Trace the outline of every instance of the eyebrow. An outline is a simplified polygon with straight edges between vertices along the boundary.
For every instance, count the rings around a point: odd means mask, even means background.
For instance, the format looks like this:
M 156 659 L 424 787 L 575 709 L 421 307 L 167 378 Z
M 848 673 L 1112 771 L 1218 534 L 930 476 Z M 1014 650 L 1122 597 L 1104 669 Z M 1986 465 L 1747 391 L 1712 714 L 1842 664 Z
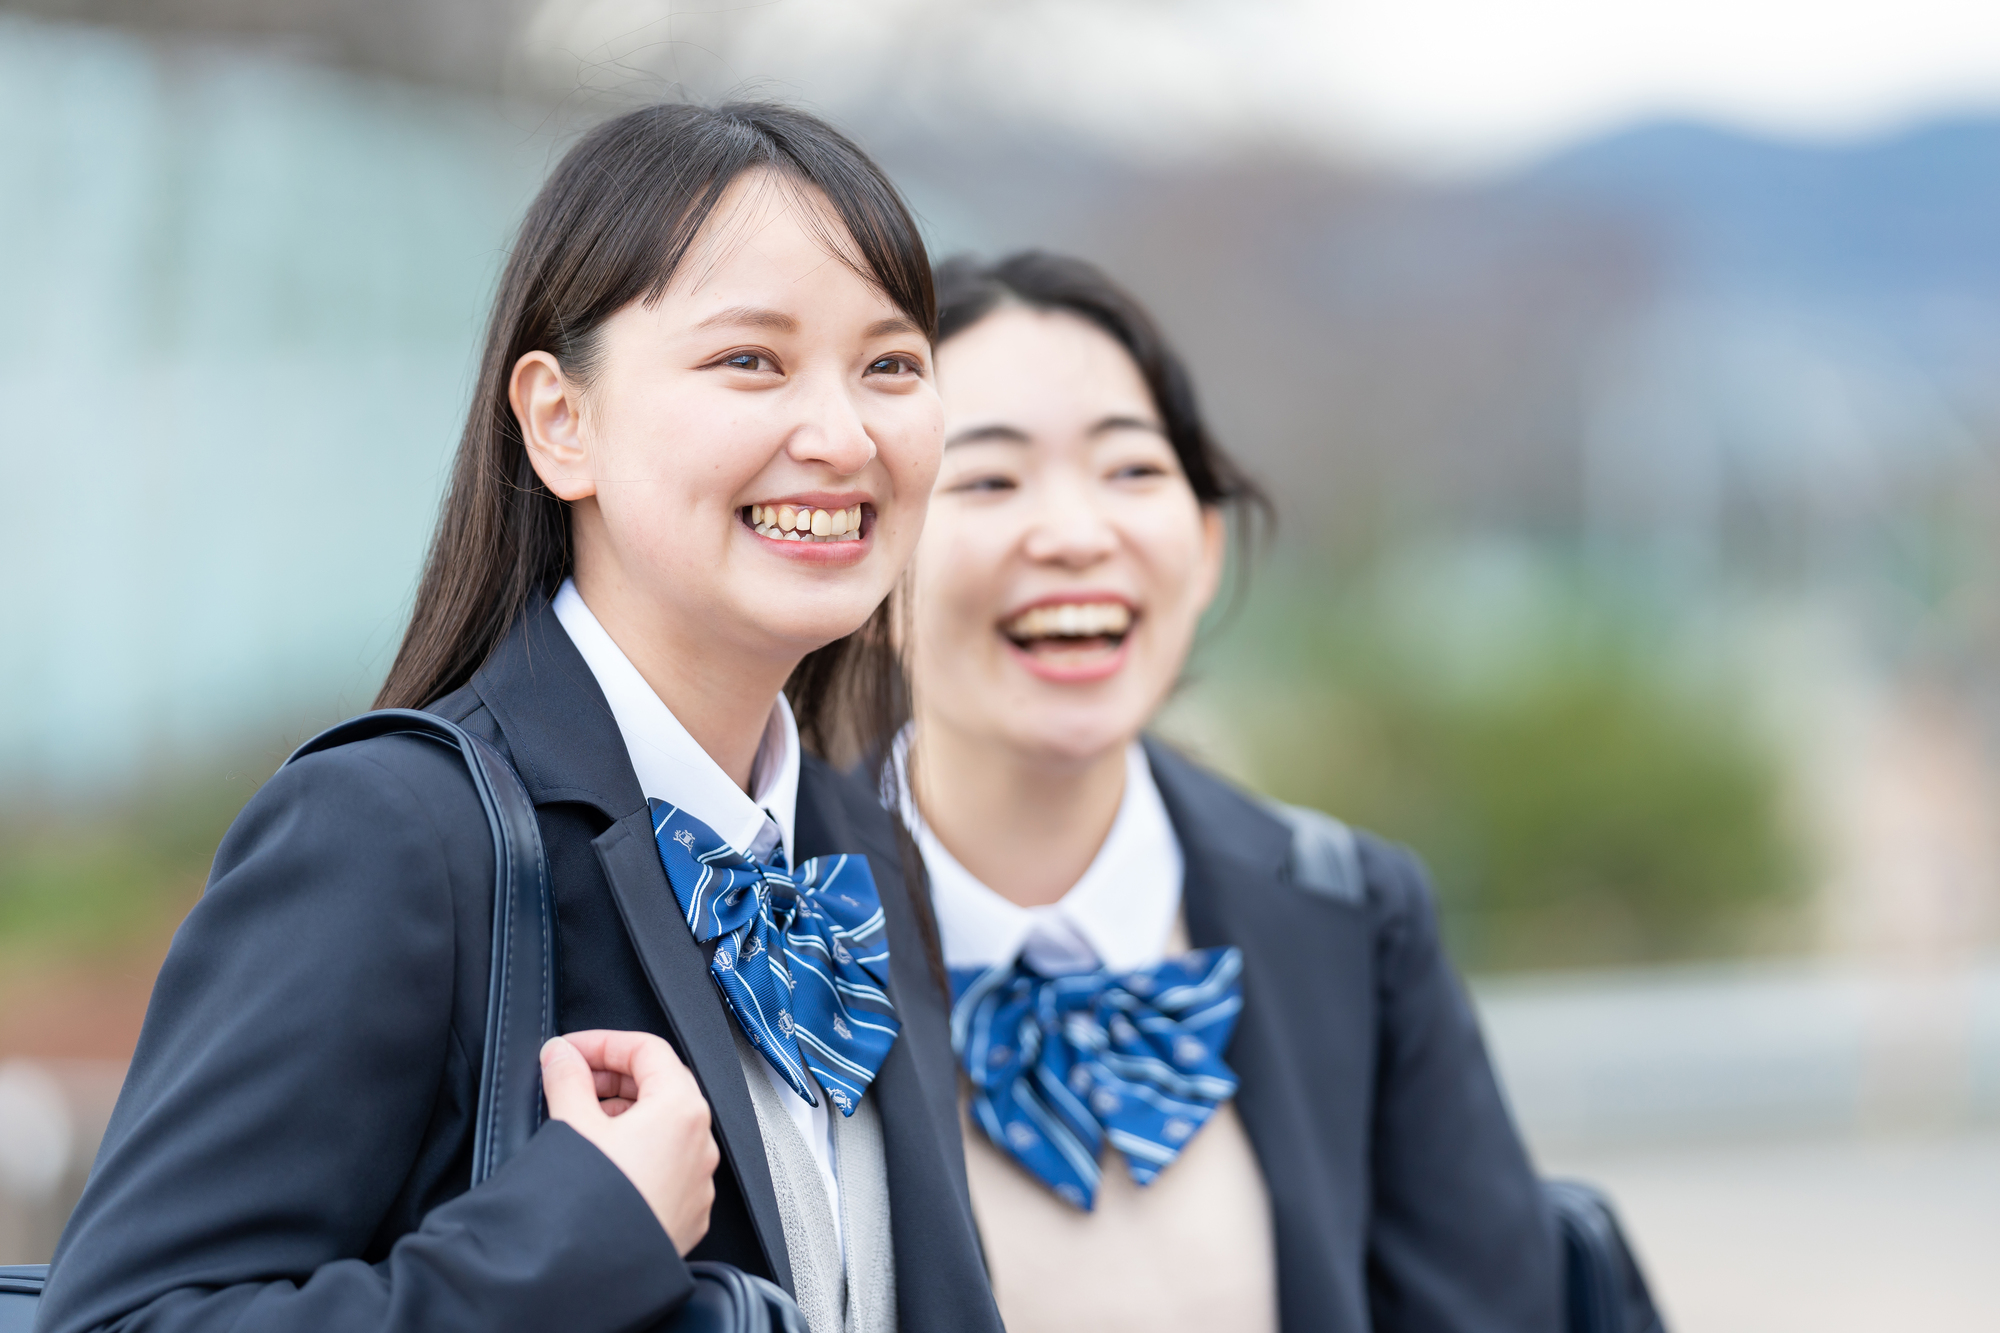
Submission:
M 701 321 L 695 327 L 698 331 L 727 326 L 749 326 L 766 328 L 781 332 L 796 332 L 799 327 L 798 321 L 791 316 L 775 309 L 740 306 L 723 310 Z M 906 317 L 896 316 L 877 321 L 864 331 L 864 337 L 871 339 L 906 333 L 916 333 L 921 331 L 917 325 Z
M 1123 415 L 1112 415 L 1101 419 L 1093 425 L 1087 433 L 1092 438 L 1118 430 L 1132 429 L 1163 436 L 1167 433 L 1162 424 L 1147 419 Z
M 1026 431 L 1014 426 L 995 423 L 971 427 L 954 434 L 945 441 L 944 447 L 948 449 L 958 445 L 982 442 L 994 442 L 1026 445 L 1030 442 L 1030 437 Z
M 799 326 L 797 320 L 781 311 L 765 308 L 741 306 L 723 310 L 699 322 L 694 328 L 702 330 L 723 326 L 738 326 L 745 325 L 767 328 L 784 332 L 795 332 Z
M 968 428 L 949 437 L 943 446 L 947 449 L 960 444 L 991 442 L 1026 445 L 1031 442 L 1031 435 L 1020 427 L 999 423 L 991 423 Z M 1138 430 L 1165 437 L 1165 429 L 1161 424 L 1138 417 L 1114 414 L 1100 419 L 1086 431 L 1086 436 L 1093 439 L 1118 430 Z

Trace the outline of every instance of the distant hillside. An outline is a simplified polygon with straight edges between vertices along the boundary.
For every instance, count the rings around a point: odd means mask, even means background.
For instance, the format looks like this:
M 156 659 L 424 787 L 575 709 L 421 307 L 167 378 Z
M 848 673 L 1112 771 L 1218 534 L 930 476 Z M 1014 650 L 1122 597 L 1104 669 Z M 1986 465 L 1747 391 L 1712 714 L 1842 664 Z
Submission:
M 1698 124 L 1663 124 L 1640 127 L 1580 146 L 1541 164 L 1500 190 L 1584 207 L 1617 209 L 1659 239 L 1679 281 L 1789 293 L 1807 299 L 1942 299 L 2000 302 L 2000 119 L 1977 119 L 1928 124 L 1888 138 L 1842 146 L 1775 142 Z
M 1907 465 L 1927 470 L 1992 434 L 2000 417 L 2000 119 L 1936 124 L 1878 141 L 1836 146 L 1779 143 L 1695 124 L 1645 125 L 1578 146 L 1507 178 L 1469 186 L 1428 187 L 1289 156 L 1150 167 L 1081 157 L 1075 146 L 1018 140 L 1003 147 L 898 141 L 891 157 L 940 215 L 947 237 L 995 250 L 1032 242 L 1072 247 L 1103 260 L 1159 306 L 1188 351 L 1225 434 L 1285 495 L 1294 533 L 1379 541 L 1383 525 L 1483 523 L 1562 534 L 1605 522 L 1686 530 L 1746 487 L 1769 519 L 1802 505 L 1822 518 L 1887 503 Z M 1607 484 L 1645 493 L 1649 515 L 1590 499 Z

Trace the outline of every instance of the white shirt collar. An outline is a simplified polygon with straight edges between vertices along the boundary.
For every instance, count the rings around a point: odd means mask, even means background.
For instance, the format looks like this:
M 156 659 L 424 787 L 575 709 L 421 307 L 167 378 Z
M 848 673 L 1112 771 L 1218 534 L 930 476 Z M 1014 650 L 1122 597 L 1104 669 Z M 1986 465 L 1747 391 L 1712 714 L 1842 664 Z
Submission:
M 740 853 L 766 856 L 772 839 L 765 831 L 767 819 L 773 823 L 789 863 L 794 863 L 794 833 L 801 753 L 796 721 L 782 693 L 776 698 L 751 772 L 754 799 L 739 788 L 678 721 L 598 621 L 568 578 L 553 599 L 552 610 L 589 667 L 609 705 L 643 794 L 679 807 L 708 826 Z
M 950 967 L 992 967 L 1027 952 L 1030 962 L 1052 971 L 1086 970 L 1099 964 L 1117 973 L 1151 966 L 1163 960 L 1180 911 L 1184 874 L 1183 853 L 1141 745 L 1135 742 L 1127 751 L 1125 789 L 1112 828 L 1083 876 L 1056 904 L 1023 909 L 981 882 L 943 846 L 915 808 L 907 779 L 908 729 L 896 745 L 903 817 L 926 863 L 945 962 Z

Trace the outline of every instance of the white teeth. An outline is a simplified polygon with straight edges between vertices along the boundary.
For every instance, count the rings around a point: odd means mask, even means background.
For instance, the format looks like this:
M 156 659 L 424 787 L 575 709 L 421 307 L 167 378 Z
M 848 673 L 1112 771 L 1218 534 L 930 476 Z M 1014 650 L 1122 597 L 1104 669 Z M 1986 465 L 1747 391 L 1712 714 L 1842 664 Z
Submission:
M 858 504 L 841 510 L 816 509 L 802 506 L 754 504 L 748 507 L 751 525 L 760 535 L 781 540 L 830 541 L 851 541 L 861 539 L 862 506 Z
M 1121 635 L 1129 630 L 1133 619 L 1130 608 L 1119 602 L 1095 602 L 1091 603 L 1064 603 L 1034 607 L 1014 617 L 1003 626 L 1004 632 L 1016 639 L 1058 637 L 1094 638 Z

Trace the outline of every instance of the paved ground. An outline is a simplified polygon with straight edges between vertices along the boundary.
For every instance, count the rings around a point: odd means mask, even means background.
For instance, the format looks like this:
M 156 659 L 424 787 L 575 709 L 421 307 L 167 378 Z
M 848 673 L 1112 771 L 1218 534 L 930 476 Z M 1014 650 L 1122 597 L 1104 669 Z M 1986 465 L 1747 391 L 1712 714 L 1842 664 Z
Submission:
M 1907 1329 L 1933 1333 L 1993 1333 L 2000 1328 L 2000 1129 L 1932 1136 L 1845 1137 L 1664 1147 L 1547 1151 L 1540 1155 L 1546 1171 L 1588 1178 L 1613 1191 L 1674 1333 L 1871 1333 Z

